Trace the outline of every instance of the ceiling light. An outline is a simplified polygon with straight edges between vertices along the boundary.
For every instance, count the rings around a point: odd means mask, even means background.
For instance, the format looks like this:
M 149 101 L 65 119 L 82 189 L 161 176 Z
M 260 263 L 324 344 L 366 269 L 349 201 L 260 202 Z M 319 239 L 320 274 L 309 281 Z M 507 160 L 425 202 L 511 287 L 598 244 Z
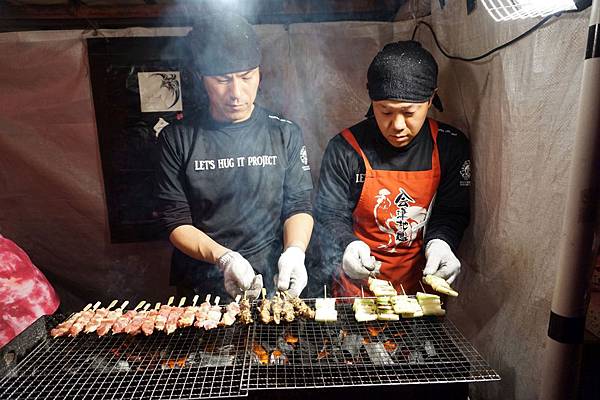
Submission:
M 538 17 L 542 17 L 559 12 L 578 9 L 574 1 L 572 0 L 482 0 L 483 5 L 491 16 L 496 21 L 503 21 Z

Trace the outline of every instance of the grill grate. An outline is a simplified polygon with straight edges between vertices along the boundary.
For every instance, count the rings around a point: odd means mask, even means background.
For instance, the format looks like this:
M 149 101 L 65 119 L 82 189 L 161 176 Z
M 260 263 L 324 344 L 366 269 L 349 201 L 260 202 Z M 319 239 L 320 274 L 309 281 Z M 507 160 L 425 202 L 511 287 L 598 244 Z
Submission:
M 355 321 L 351 304 L 337 302 L 338 321 L 334 323 L 323 323 L 301 320 L 289 324 L 273 325 L 255 324 L 248 352 L 250 370 L 249 389 L 280 389 L 384 385 L 399 384 L 451 383 L 500 380 L 498 375 L 447 318 L 429 318 L 403 319 L 393 322 L 376 321 L 359 323 Z M 259 357 L 264 350 L 269 356 L 268 361 Z M 308 300 L 308 305 L 314 305 L 314 301 Z
M 0 382 L 0 398 L 13 400 L 61 398 L 78 399 L 196 399 L 241 396 L 247 395 L 247 359 L 245 350 L 250 330 L 245 327 L 235 326 L 207 331 L 190 328 L 181 329 L 170 335 L 156 333 L 148 337 L 143 336 L 129 337 L 121 335 L 100 338 L 94 335 L 83 335 L 73 338 L 48 339 L 37 346 L 12 370 Z

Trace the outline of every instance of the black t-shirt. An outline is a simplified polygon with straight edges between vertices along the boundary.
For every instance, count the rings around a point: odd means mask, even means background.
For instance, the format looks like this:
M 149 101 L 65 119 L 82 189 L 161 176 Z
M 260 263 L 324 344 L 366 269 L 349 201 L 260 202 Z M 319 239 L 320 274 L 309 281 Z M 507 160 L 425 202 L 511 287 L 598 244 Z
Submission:
M 250 261 L 256 270 L 269 276 L 276 267 L 271 261 L 261 261 L 260 254 L 280 255 L 282 243 L 282 223 L 295 213 L 311 213 L 311 200 L 312 180 L 300 127 L 257 106 L 248 120 L 233 124 L 224 124 L 213 121 L 207 112 L 189 124 L 179 124 L 165 128 L 161 134 L 161 157 L 157 180 L 158 207 L 165 230 L 169 232 L 180 225 L 191 224 L 225 247 L 239 252 Z M 175 249 L 171 280 L 172 284 L 198 285 L 204 280 L 219 276 L 217 268 L 192 259 Z
M 359 239 L 354 235 L 352 215 L 362 191 L 365 169 L 364 160 L 340 134 L 330 140 L 322 160 L 317 198 L 315 207 L 317 224 L 316 231 L 321 245 L 322 267 L 317 273 L 329 274 L 341 264 L 341 259 L 346 246 L 351 242 Z M 444 123 L 438 123 L 437 145 L 439 153 L 441 177 L 430 217 L 425 230 L 425 243 L 432 239 L 437 238 L 445 240 L 455 251 L 470 220 L 469 194 L 470 178 L 470 157 L 468 140 L 462 132 Z M 374 170 L 418 171 L 431 169 L 432 154 L 434 143 L 427 121 L 409 145 L 401 149 L 391 146 L 379 131 L 375 118 L 371 116 L 350 128 Z

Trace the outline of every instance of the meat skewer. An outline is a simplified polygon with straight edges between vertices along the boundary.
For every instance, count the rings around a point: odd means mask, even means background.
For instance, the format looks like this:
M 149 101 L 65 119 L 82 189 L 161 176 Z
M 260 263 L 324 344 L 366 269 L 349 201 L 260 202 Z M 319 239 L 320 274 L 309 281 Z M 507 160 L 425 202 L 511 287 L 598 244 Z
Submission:
M 194 326 L 198 328 L 202 328 L 203 324 L 206 320 L 208 316 L 208 312 L 210 311 L 211 306 L 210 302 L 211 294 L 208 294 L 205 299 L 205 300 L 198 308 L 195 313 L 195 321 Z
M 266 291 L 263 287 L 262 292 L 262 300 L 261 305 L 259 308 L 259 314 L 261 322 L 267 324 L 271 322 L 270 307 L 271 309 L 271 301 L 266 298 Z
M 241 301 L 240 306 L 240 311 L 239 313 L 240 317 L 240 321 L 244 324 L 249 324 L 254 322 L 252 315 L 250 300 L 245 296 L 244 297 Z
M 137 312 L 135 316 L 131 319 L 127 326 L 123 330 L 123 332 L 133 336 L 139 334 L 141 331 L 141 326 L 143 323 L 146 316 L 151 305 L 149 302 L 144 307 L 142 311 Z
M 288 300 L 288 298 L 284 296 L 282 314 L 283 318 L 286 322 L 290 322 L 294 321 L 295 317 L 294 307 L 292 303 Z
M 240 312 L 240 307 L 239 303 L 241 296 L 237 295 L 234 302 L 229 303 L 226 307 L 226 312 L 223 314 L 219 323 L 219 326 L 232 326 L 235 321 L 237 316 Z
M 73 325 L 69 329 L 69 336 L 74 337 L 78 335 L 84 328 L 94 315 L 97 308 L 100 306 L 101 302 L 96 302 L 91 310 L 84 311 Z
M 117 320 L 123 313 L 123 309 L 129 304 L 129 301 L 124 301 L 121 306 L 114 310 L 110 311 L 106 317 L 102 321 L 96 332 L 99 337 L 106 335 L 111 329 L 113 325 Z
M 185 297 L 181 297 L 178 307 L 172 307 L 168 316 L 167 321 L 165 325 L 165 330 L 168 335 L 174 332 L 177 328 L 177 323 L 184 311 L 183 305 L 187 299 Z
M 146 302 L 142 300 L 133 310 L 129 310 L 124 314 L 119 317 L 115 322 L 112 327 L 112 335 L 122 333 L 126 326 L 127 326 L 137 313 L 137 310 L 142 307 Z
M 117 302 L 117 300 L 112 301 L 107 308 L 100 308 L 96 311 L 94 315 L 90 320 L 85 326 L 83 330 L 86 334 L 94 332 L 98 329 L 101 324 L 103 320 L 108 314 L 111 308 L 115 306 Z
M 159 314 L 159 310 L 161 306 L 161 303 L 157 303 L 154 309 L 149 311 L 146 316 L 140 328 L 146 337 L 153 333 L 156 319 Z
M 158 314 L 155 320 L 154 326 L 154 330 L 159 331 L 164 331 L 168 316 L 172 307 L 171 306 L 174 300 L 174 296 L 171 296 L 168 301 L 166 305 L 161 306 Z
M 79 318 L 82 314 L 87 311 L 93 306 L 89 302 L 83 310 L 73 314 L 66 320 L 62 322 L 50 331 L 50 335 L 54 338 L 64 336 L 68 334 L 71 327 Z
M 216 328 L 221 319 L 221 307 L 219 306 L 220 296 L 216 296 L 214 302 L 214 306 L 211 306 L 207 316 L 205 320 L 203 321 L 202 326 L 205 330 L 208 330 Z
M 192 305 L 185 308 L 184 312 L 180 317 L 177 323 L 178 327 L 180 328 L 192 326 L 194 322 L 196 310 L 197 310 L 196 303 L 199 296 L 195 295 L 192 300 Z
M 281 316 L 283 309 L 283 301 L 279 295 L 275 295 L 271 301 L 272 320 L 273 320 L 275 324 L 279 325 L 281 321 Z
M 301 316 L 308 319 L 315 319 L 315 311 L 310 307 L 301 299 L 298 297 L 293 297 L 288 295 L 290 301 L 294 307 L 296 312 L 296 316 Z

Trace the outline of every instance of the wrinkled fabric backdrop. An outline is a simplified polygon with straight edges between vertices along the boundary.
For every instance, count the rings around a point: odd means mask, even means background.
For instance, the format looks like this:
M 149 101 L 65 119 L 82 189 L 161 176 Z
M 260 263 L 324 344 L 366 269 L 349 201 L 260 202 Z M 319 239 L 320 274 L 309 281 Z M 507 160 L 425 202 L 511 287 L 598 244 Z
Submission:
M 462 295 L 448 304 L 449 316 L 502 376 L 502 382 L 471 385 L 472 399 L 536 399 L 555 272 L 557 251 L 574 133 L 589 12 L 563 15 L 519 42 L 477 63 L 450 61 L 439 53 L 426 27 L 420 27 L 417 36 L 440 63 L 440 94 L 446 110 L 432 115 L 463 130 L 471 138 L 473 157 L 473 218 L 460 250 L 465 269 L 456 286 Z M 24 248 L 58 291 L 66 312 L 92 301 L 117 299 L 163 301 L 174 292 L 168 283 L 170 247 L 166 242 L 111 244 L 91 90 L 85 38 L 101 36 L 182 36 L 189 30 L 182 28 L 132 29 L 121 30 L 0 33 L 0 232 Z M 263 49 L 263 78 L 259 102 L 297 122 L 303 129 L 316 185 L 321 156 L 329 139 L 342 129 L 359 121 L 367 110 L 366 70 L 375 53 L 388 41 L 410 38 L 415 21 L 387 23 L 347 22 L 257 26 Z M 481 7 L 467 17 L 463 2 L 450 2 L 443 11 L 435 1 L 428 18 L 449 54 L 476 56 L 520 34 L 538 21 L 495 23 Z

